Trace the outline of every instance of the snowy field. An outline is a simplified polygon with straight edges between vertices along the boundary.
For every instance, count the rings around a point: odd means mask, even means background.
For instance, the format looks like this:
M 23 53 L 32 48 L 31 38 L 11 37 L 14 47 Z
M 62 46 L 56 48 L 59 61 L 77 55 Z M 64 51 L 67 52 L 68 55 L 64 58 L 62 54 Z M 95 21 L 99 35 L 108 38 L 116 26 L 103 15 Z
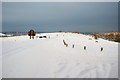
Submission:
M 2 38 L 0 38 L 0 80 L 2 79 Z
M 93 37 L 80 34 L 70 33 L 43 33 L 39 35 L 45 35 L 48 37 L 46 38 L 40 38 L 36 37 L 34 40 L 29 38 L 27 35 L 22 36 L 10 37 L 2 38 L 2 42 L 3 44 L 2 48 L 3 52 L 3 63 L 2 65 L 3 69 L 2 77 L 5 78 L 117 78 L 118 76 L 118 43 L 101 39 L 95 40 Z M 68 45 L 66 48 L 65 44 L 64 46 L 63 39 Z M 86 49 L 84 49 L 84 46 L 86 46 Z M 102 52 L 101 48 L 103 48 Z

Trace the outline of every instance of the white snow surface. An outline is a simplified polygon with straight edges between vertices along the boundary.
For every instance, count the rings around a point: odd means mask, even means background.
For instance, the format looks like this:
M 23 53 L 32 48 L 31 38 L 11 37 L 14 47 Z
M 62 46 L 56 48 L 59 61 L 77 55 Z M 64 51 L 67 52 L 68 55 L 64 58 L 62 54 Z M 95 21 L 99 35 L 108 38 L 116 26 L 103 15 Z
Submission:
M 2 38 L 0 38 L 0 79 L 2 79 Z
M 2 48 L 3 52 L 3 69 L 2 77 L 5 78 L 118 78 L 118 43 L 116 42 L 109 41 L 99 38 L 96 43 L 96 41 L 93 37 L 84 35 L 83 34 L 67 33 L 43 33 L 38 35 L 45 35 L 48 37 L 46 38 L 40 38 L 36 37 L 35 39 L 29 39 L 29 36 L 25 35 L 26 36 L 20 36 L 3 38 L 2 42 L 3 44 Z M 63 39 L 68 44 L 67 48 L 63 43 Z M 86 46 L 86 50 L 84 50 L 84 46 Z M 101 47 L 103 47 L 103 51 L 101 51 Z M 72 48 L 73 43 L 74 44 L 74 48 Z
M 5 34 L 1 33 L 0 32 L 0 36 L 5 36 Z

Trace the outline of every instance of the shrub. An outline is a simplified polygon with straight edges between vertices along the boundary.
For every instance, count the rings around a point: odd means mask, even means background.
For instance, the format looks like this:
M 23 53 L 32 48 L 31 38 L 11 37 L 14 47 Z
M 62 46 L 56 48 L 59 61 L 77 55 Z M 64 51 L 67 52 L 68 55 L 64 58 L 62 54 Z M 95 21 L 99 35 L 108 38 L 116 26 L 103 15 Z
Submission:
M 98 37 L 95 33 L 94 35 L 94 39 L 98 39 Z
M 120 42 L 120 35 L 118 33 L 115 37 L 115 41 L 114 39 L 115 42 Z

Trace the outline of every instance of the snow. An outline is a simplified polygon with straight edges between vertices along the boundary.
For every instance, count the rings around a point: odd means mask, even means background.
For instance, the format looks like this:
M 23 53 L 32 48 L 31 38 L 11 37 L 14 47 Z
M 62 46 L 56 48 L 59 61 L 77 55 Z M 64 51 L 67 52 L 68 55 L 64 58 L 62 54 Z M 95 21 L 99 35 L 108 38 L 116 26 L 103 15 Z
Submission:
M 0 37 L 0 79 L 2 79 L 2 39 Z
M 0 33 L 0 37 L 10 37 L 14 35 L 12 34 L 6 34 Z
M 2 45 L 3 51 L 3 69 L 2 77 L 5 78 L 117 78 L 118 76 L 118 43 L 101 39 L 99 37 L 98 42 L 93 38 L 91 36 L 87 36 L 82 34 L 68 33 L 42 33 L 37 35 L 38 36 L 45 35 L 48 37 L 46 38 L 40 38 L 36 37 L 35 39 L 29 39 L 28 35 L 22 36 L 20 36 L 3 38 L 3 47 Z M 64 46 L 63 39 L 68 45 L 68 47 Z M 86 50 L 84 50 L 84 46 L 86 46 Z M 101 47 L 103 47 L 103 51 L 101 51 Z M 72 48 L 72 47 L 74 43 L 74 48 Z
M 2 38 L 0 38 L 0 79 L 2 79 Z M 4 34 L 0 33 L 0 36 Z
M 1 33 L 0 32 L 0 36 L 5 36 L 5 34 Z

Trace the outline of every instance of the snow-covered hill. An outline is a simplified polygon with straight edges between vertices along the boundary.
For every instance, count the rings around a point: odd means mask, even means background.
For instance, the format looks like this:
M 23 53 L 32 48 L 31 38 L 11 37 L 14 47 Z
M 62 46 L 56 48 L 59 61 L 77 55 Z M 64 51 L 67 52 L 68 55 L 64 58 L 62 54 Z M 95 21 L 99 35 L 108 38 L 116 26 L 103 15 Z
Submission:
M 2 38 L 0 38 L 0 79 L 2 79 Z M 4 34 L 0 33 L 0 37 L 1 36 Z
M 3 51 L 3 78 L 117 78 L 118 76 L 118 43 L 101 39 L 96 40 L 90 36 L 82 35 L 83 34 L 67 33 L 42 33 L 41 35 L 45 35 L 48 37 L 46 38 L 39 38 L 38 34 L 37 36 L 34 40 L 29 38 L 28 36 L 19 36 L 13 37 L 3 38 L 3 47 L 2 45 Z M 67 45 L 68 43 L 68 46 L 64 45 L 63 39 Z
M 12 37 L 14 35 L 12 34 L 6 34 L 0 33 L 0 37 Z
M 0 32 L 0 36 L 5 36 L 5 34 L 1 33 Z

